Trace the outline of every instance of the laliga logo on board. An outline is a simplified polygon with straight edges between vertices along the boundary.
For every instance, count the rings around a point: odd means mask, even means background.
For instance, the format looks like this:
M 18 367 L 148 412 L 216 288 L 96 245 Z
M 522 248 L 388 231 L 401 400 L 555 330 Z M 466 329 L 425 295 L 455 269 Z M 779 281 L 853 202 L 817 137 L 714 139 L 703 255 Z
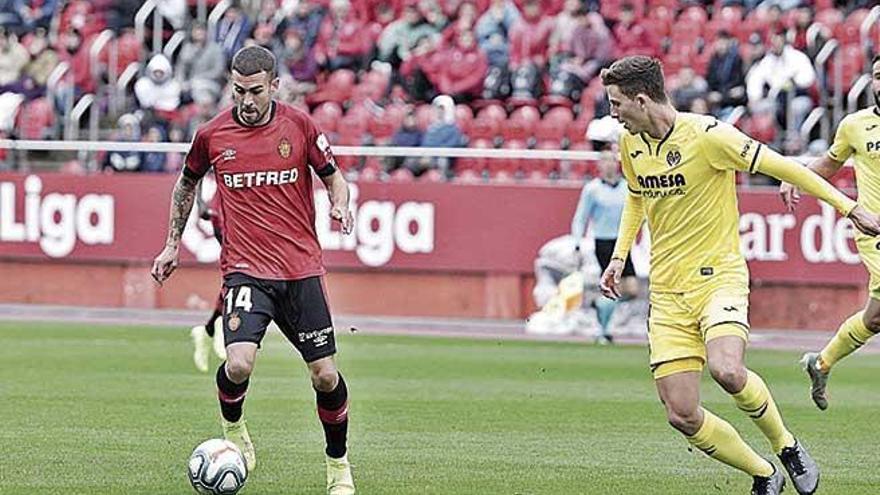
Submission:
M 115 213 L 113 196 L 105 194 L 86 194 L 80 197 L 70 193 L 49 193 L 41 196 L 43 185 L 39 176 L 31 175 L 24 180 L 24 206 L 22 211 L 17 211 L 18 195 L 16 184 L 12 182 L 0 182 L 0 242 L 19 243 L 38 243 L 43 253 L 50 257 L 59 258 L 69 255 L 73 250 L 78 240 L 86 245 L 112 244 L 114 240 Z
M 370 200 L 358 203 L 359 190 L 356 184 L 350 184 L 351 204 L 355 218 L 354 232 L 346 236 L 333 229 L 329 215 L 330 206 L 326 191 L 315 190 L 316 220 L 316 231 L 322 248 L 328 251 L 354 251 L 360 261 L 365 265 L 372 267 L 382 266 L 388 263 L 396 250 L 409 254 L 433 252 L 435 235 L 435 209 L 433 203 L 408 201 L 397 205 L 391 201 Z M 216 262 L 220 255 L 220 247 L 213 236 L 213 228 L 210 221 L 200 219 L 194 207 L 182 237 L 182 244 L 201 262 Z M 216 184 L 211 175 L 206 175 L 202 182 L 202 199 L 209 202 L 216 192 Z
M 330 205 L 326 192 L 321 190 L 315 192 L 316 216 L 316 229 L 322 248 L 329 251 L 337 250 L 354 251 L 361 262 L 370 267 L 378 267 L 388 263 L 396 250 L 409 254 L 433 252 L 435 235 L 435 209 L 433 203 L 409 201 L 396 205 L 391 201 L 368 200 L 358 204 L 359 189 L 356 184 L 350 184 L 351 198 L 351 205 L 355 219 L 354 231 L 348 237 L 332 229 L 329 215 Z

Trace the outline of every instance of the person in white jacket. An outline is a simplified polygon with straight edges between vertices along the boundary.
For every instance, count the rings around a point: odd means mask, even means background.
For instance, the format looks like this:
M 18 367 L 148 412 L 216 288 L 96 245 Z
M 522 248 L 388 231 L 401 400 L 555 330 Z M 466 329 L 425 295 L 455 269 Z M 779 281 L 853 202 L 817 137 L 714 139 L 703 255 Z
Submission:
M 749 70 L 746 79 L 746 86 L 749 104 L 751 108 L 775 106 L 780 124 L 786 125 L 786 105 L 789 93 L 793 91 L 794 97 L 790 103 L 794 129 L 798 129 L 813 105 L 812 98 L 806 93 L 816 80 L 816 74 L 812 63 L 807 55 L 788 44 L 783 31 L 771 35 L 769 52 Z
M 174 111 L 180 106 L 182 88 L 180 83 L 172 77 L 172 67 L 170 62 L 163 54 L 157 54 L 149 61 L 144 75 L 137 80 L 134 90 L 139 106 L 143 109 L 169 112 Z

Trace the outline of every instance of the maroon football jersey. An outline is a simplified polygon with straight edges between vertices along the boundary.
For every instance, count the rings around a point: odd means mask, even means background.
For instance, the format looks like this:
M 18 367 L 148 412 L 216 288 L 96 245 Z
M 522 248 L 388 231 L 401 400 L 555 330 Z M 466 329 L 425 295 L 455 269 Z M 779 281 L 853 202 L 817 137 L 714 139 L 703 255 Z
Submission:
M 244 126 L 238 119 L 235 108 L 226 110 L 198 129 L 186 159 L 184 173 L 193 178 L 201 178 L 210 167 L 214 167 L 222 217 L 223 245 L 220 268 L 224 274 L 239 272 L 258 278 L 278 280 L 295 280 L 324 274 L 322 255 L 315 228 L 315 212 L 311 166 L 321 178 L 336 172 L 335 160 L 327 140 L 306 113 L 282 103 L 273 102 L 270 121 L 266 125 L 255 127 Z

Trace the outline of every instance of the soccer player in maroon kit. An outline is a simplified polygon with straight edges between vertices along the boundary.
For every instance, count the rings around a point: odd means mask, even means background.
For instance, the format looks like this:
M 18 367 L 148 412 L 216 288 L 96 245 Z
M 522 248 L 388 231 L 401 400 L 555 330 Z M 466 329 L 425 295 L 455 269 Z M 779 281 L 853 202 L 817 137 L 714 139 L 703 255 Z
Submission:
M 194 201 L 196 185 L 210 167 L 214 167 L 223 218 L 223 242 L 220 266 L 224 276 L 223 328 L 228 360 L 217 369 L 217 385 L 225 437 L 240 446 L 250 470 L 255 466 L 254 450 L 242 416 L 242 407 L 258 348 L 270 320 L 274 320 L 308 365 L 317 400 L 318 415 L 325 431 L 328 494 L 351 495 L 355 490 L 346 451 L 348 419 L 348 396 L 346 384 L 334 365 L 335 338 L 322 281 L 325 270 L 315 228 L 312 170 L 318 175 L 327 187 L 331 203 L 330 217 L 340 222 L 342 233 L 350 234 L 353 224 L 347 184 L 338 168 L 326 138 L 305 113 L 272 99 L 279 86 L 274 55 L 260 46 L 249 46 L 236 53 L 231 66 L 234 106 L 199 128 L 173 192 L 167 243 L 152 265 L 152 276 L 161 284 L 178 266 L 180 238 Z

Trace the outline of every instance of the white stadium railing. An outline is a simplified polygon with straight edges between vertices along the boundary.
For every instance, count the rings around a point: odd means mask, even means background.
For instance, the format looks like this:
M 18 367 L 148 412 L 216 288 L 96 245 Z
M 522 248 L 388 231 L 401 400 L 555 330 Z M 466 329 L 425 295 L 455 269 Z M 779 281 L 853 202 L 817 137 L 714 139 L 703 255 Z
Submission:
M 333 146 L 334 154 L 342 156 L 426 157 L 448 157 L 452 158 L 467 157 L 471 158 L 532 159 L 581 160 L 587 161 L 600 159 L 600 153 L 593 151 L 550 150 L 536 149 L 496 149 L 474 148 L 442 148 L 375 146 Z M 67 141 L 19 140 L 1 139 L 0 149 L 36 151 L 133 151 L 144 152 L 185 153 L 189 150 L 190 143 L 164 143 L 97 141 Z

